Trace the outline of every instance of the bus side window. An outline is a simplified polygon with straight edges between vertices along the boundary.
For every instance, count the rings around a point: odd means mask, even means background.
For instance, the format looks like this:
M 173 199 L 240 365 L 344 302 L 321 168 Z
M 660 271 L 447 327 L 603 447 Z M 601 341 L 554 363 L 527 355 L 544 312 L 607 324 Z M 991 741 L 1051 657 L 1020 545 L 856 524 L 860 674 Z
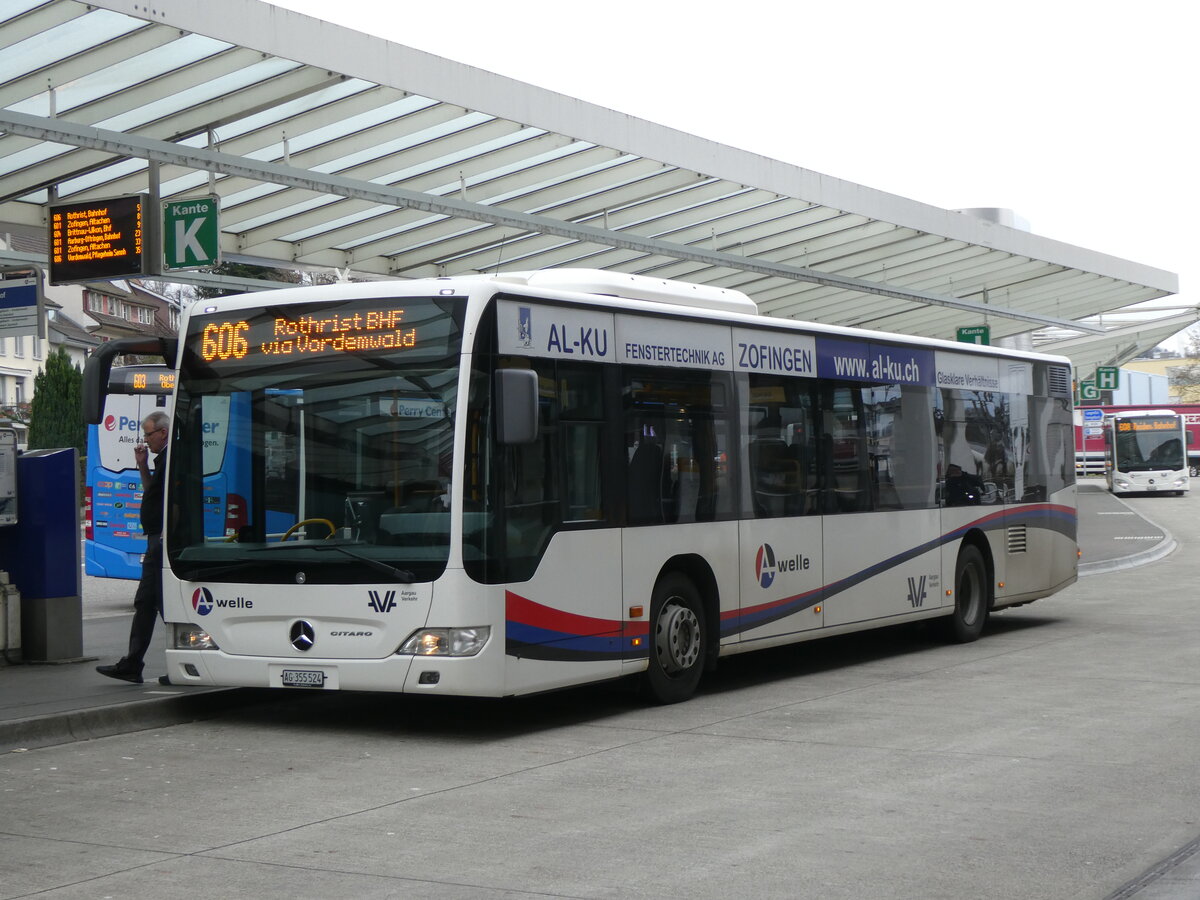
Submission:
M 603 501 L 602 474 L 605 470 L 604 436 L 605 412 L 602 371 L 598 365 L 569 365 L 559 362 L 558 367 L 558 389 L 564 484 L 563 491 L 565 505 L 563 519 L 570 522 L 600 521 L 606 517 Z
M 535 441 L 525 444 L 510 444 L 496 447 L 503 459 L 501 489 L 504 509 L 504 556 L 509 580 L 524 580 L 532 576 L 541 554 L 560 524 L 559 455 L 556 446 L 559 427 L 559 408 L 555 377 L 555 363 L 550 360 L 531 360 L 527 363 L 537 371 L 539 384 L 539 436 Z
M 861 389 L 834 384 L 829 385 L 822 398 L 822 412 L 823 428 L 820 446 L 822 459 L 822 476 L 825 488 L 824 509 L 825 513 L 866 511 L 871 508 L 872 501 L 862 393 Z
M 729 384 L 721 374 L 653 371 L 638 371 L 626 376 L 625 444 L 631 457 L 625 476 L 629 525 L 725 520 L 733 515 L 733 493 L 729 468 L 729 442 L 733 429 L 730 421 Z

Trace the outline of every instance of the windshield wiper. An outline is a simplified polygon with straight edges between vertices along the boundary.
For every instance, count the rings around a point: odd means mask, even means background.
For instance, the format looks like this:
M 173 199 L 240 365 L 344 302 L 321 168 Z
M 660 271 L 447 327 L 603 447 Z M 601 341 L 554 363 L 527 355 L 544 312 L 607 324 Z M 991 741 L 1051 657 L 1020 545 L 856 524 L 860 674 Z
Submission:
M 262 561 L 244 561 L 211 568 L 207 568 L 193 564 L 193 568 L 186 570 L 182 573 L 182 578 L 187 581 L 195 581 L 207 578 L 215 578 L 235 572 L 261 567 Z
M 302 547 L 306 551 L 322 551 L 335 550 L 362 562 L 373 568 L 390 576 L 398 582 L 410 584 L 416 582 L 416 575 L 408 570 L 399 569 L 381 561 L 353 551 L 341 545 L 321 543 Z M 264 564 L 275 565 L 282 563 L 296 564 L 295 559 L 261 559 L 250 561 L 241 561 L 214 568 L 207 568 L 196 565 L 185 573 L 186 580 L 193 581 L 198 577 L 213 578 L 248 569 L 261 568 Z M 277 544 L 268 546 L 249 548 L 242 552 L 253 553 L 277 553 L 282 545 Z
M 353 551 L 342 545 L 334 544 L 323 544 L 318 546 L 314 546 L 306 549 L 321 551 L 331 550 L 340 552 L 363 562 L 372 568 L 390 575 L 398 582 L 412 584 L 416 579 L 415 574 L 408 570 L 399 569 L 381 561 Z

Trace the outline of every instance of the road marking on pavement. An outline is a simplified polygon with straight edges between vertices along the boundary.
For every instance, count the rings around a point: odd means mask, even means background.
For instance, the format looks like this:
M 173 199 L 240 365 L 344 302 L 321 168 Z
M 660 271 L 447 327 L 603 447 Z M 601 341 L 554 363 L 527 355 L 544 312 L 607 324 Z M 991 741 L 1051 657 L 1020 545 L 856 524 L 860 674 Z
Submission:
M 1115 540 L 1160 540 L 1164 537 L 1161 535 L 1131 536 L 1118 536 L 1113 539 Z
M 1135 515 L 1134 511 L 1103 511 L 1096 513 L 1099 515 Z

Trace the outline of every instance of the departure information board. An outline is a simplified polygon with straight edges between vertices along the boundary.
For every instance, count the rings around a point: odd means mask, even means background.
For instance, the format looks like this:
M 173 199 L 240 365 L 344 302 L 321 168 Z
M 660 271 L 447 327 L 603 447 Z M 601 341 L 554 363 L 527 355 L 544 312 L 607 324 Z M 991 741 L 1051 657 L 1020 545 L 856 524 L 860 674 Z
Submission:
M 51 204 L 49 212 L 50 284 L 60 284 L 134 276 L 144 274 L 144 198 L 140 195 L 127 195 L 118 197 L 72 204 Z

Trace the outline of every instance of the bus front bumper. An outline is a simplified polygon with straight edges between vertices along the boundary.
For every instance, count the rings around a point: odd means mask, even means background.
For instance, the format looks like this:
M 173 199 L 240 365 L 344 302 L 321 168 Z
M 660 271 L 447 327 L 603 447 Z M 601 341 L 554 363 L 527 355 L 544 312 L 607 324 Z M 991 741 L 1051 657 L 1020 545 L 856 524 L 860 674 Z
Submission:
M 452 696 L 498 697 L 503 695 L 503 677 L 487 677 L 491 664 L 483 655 L 465 658 L 433 656 L 394 655 L 380 659 L 305 659 L 237 656 L 218 650 L 166 650 L 168 676 L 173 685 L 274 688 L 298 690 L 327 690 L 425 693 Z

